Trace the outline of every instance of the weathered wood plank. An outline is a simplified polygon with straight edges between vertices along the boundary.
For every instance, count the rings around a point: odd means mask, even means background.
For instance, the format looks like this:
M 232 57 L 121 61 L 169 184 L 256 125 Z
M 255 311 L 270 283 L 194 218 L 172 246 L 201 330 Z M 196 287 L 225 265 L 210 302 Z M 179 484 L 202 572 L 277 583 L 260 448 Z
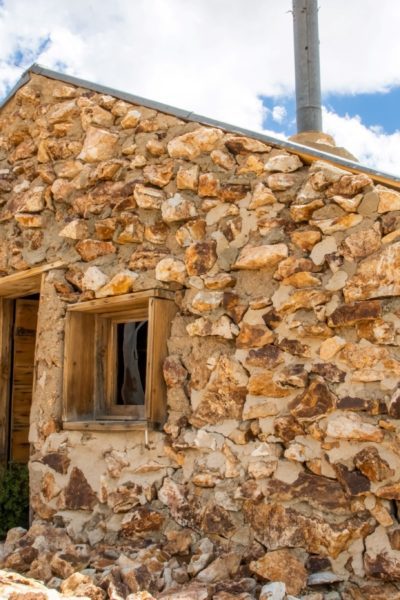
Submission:
M 0 278 L 0 296 L 6 298 L 16 298 L 40 292 L 41 280 L 43 273 L 53 269 L 61 268 L 65 266 L 65 262 L 60 260 L 43 265 L 9 275 Z

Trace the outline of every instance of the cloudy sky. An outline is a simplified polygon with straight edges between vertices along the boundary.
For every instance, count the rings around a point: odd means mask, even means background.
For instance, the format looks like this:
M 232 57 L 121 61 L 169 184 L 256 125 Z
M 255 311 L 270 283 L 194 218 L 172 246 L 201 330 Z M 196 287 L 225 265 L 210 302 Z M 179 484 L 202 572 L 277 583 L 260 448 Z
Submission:
M 5 95 L 26 68 L 33 62 L 86 79 L 255 130 L 286 137 L 295 132 L 294 78 L 291 0 L 0 0 L 0 98 Z M 322 81 L 324 113 L 324 130 L 334 136 L 338 145 L 343 145 L 367 165 L 400 175 L 400 35 L 400 1 L 391 0 L 319 0 Z

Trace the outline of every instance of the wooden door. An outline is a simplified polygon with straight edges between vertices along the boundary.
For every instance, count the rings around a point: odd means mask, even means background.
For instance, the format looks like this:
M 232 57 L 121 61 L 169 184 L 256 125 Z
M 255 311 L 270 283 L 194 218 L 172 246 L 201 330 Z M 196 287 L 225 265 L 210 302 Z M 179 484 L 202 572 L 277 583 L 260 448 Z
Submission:
M 24 298 L 15 300 L 15 306 L 13 334 L 13 356 L 11 378 L 11 391 L 10 448 L 9 453 L 11 462 L 27 463 L 29 459 L 29 444 L 28 440 L 34 371 L 34 357 L 36 337 L 37 317 L 39 301 L 35 299 Z

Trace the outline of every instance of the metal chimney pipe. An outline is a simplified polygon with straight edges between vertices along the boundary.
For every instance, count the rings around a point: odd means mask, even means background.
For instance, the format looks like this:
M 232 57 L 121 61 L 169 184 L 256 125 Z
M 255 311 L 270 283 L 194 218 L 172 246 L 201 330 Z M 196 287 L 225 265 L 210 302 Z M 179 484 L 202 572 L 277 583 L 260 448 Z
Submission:
M 318 25 L 318 9 L 317 0 L 292 0 L 293 10 L 293 18 L 295 65 L 297 129 L 298 133 L 309 131 L 322 131 L 321 91 L 320 80 L 319 46 Z

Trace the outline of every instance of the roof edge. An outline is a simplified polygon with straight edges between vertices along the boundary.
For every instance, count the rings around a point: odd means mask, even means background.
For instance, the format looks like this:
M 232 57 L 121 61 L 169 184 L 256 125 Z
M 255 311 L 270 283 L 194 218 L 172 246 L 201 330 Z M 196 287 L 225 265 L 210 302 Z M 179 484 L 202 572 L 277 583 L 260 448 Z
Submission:
M 134 104 L 137 104 L 172 115 L 190 122 L 197 122 L 202 124 L 219 128 L 234 133 L 247 136 L 292 152 L 300 156 L 305 162 L 313 162 L 317 160 L 323 160 L 348 170 L 353 173 L 364 173 L 368 175 L 375 181 L 400 189 L 400 177 L 365 166 L 345 158 L 293 142 L 279 139 L 268 135 L 203 116 L 187 110 L 177 108 L 170 105 L 151 100 L 106 86 L 55 71 L 41 65 L 34 63 L 25 71 L 14 86 L 0 103 L 0 110 L 8 103 L 20 88 L 28 82 L 32 73 L 97 92 L 110 95 Z

